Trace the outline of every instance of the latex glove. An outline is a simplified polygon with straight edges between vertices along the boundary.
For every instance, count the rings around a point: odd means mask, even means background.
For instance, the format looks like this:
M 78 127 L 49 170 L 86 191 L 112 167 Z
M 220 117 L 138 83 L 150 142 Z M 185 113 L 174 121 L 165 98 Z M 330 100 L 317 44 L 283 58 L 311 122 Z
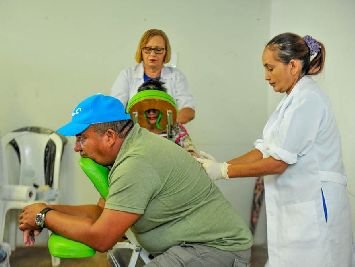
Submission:
M 229 164 L 225 162 L 219 163 L 215 161 L 208 159 L 197 158 L 196 160 L 200 162 L 205 169 L 207 173 L 211 180 L 228 179 L 229 179 L 227 172 L 228 170 L 228 166 Z
M 211 155 L 203 151 L 201 151 L 199 152 L 200 158 L 204 159 L 208 159 L 213 161 L 216 162 L 218 161 Z

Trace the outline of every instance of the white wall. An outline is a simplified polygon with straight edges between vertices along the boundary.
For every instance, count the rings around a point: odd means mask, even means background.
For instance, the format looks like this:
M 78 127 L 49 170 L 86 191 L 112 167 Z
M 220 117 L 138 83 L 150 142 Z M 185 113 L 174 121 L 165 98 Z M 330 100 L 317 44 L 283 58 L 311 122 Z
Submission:
M 344 162 L 348 177 L 348 185 L 350 202 L 352 207 L 353 221 L 353 229 L 355 229 L 355 167 L 353 154 L 355 150 L 355 122 L 353 109 L 355 97 L 355 77 L 354 73 L 355 51 L 355 33 L 354 29 L 355 21 L 355 0 L 349 0 L 334 1 L 328 0 L 316 0 L 312 1 L 304 0 L 292 1 L 272 0 L 270 36 L 289 31 L 304 35 L 308 34 L 313 36 L 324 44 L 327 52 L 324 72 L 316 78 L 320 85 L 330 98 L 332 103 L 342 137 Z M 269 113 L 271 113 L 280 97 L 269 88 Z
M 178 54 L 177 66 L 187 75 L 197 106 L 197 118 L 187 126 L 197 147 L 212 154 L 220 160 L 227 160 L 250 149 L 254 140 L 259 136 L 269 113 L 273 110 L 279 98 L 264 82 L 260 56 L 265 43 L 274 35 L 286 31 L 291 31 L 301 34 L 310 34 L 324 42 L 328 52 L 325 72 L 320 78 L 320 83 L 332 100 L 343 139 L 345 162 L 349 176 L 352 205 L 355 213 L 355 199 L 354 184 L 355 168 L 350 153 L 354 150 L 355 142 L 353 136 L 355 126 L 350 101 L 355 99 L 353 64 L 355 58 L 353 29 L 355 5 L 353 0 L 321 1 L 242 0 L 198 1 L 179 0 L 169 1 L 75 0 L 31 0 L 0 0 L 0 135 L 17 128 L 29 125 L 37 125 L 55 129 L 69 120 L 71 109 L 84 97 L 97 92 L 109 93 L 110 88 L 119 71 L 134 64 L 135 48 L 142 33 L 148 28 L 161 28 L 169 35 L 174 53 Z M 61 184 L 63 189 L 62 202 L 75 204 L 95 202 L 98 196 L 79 168 L 77 162 L 79 158 L 72 150 L 73 141 L 66 146 L 62 167 Z M 240 182 L 222 183 L 218 184 L 243 216 L 247 218 L 250 202 L 245 189 L 251 190 L 253 179 Z
M 70 110 L 83 98 L 95 92 L 109 93 L 110 88 L 119 71 L 134 64 L 134 53 L 140 36 L 148 28 L 157 27 L 166 31 L 171 40 L 173 51 L 178 54 L 178 66 L 188 77 L 197 106 L 197 119 L 188 126 L 194 139 L 199 147 L 212 153 L 222 160 L 246 150 L 258 134 L 265 120 L 266 105 L 265 100 L 266 92 L 262 87 L 262 80 L 250 77 L 260 77 L 261 73 L 259 54 L 267 35 L 268 23 L 268 2 L 259 0 L 248 4 L 243 1 L 222 1 L 217 4 L 213 1 L 171 1 L 167 12 L 166 1 L 156 1 L 152 3 L 144 1 L 32 1 L 0 1 L 0 21 L 2 32 L 0 72 L 1 78 L 0 120 L 2 133 L 27 125 L 39 125 L 55 129 L 70 119 Z M 76 190 L 82 183 L 81 175 L 72 159 L 79 159 L 71 150 L 71 144 L 68 145 L 64 159 L 62 179 L 66 194 L 64 201 L 77 203 L 88 200 L 86 190 Z

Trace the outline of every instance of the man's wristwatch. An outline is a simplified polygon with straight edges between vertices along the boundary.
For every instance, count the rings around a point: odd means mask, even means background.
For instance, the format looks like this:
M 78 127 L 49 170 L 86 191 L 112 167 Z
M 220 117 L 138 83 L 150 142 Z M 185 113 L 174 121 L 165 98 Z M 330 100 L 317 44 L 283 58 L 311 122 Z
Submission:
M 51 208 L 47 207 L 45 208 L 38 213 L 37 213 L 35 218 L 35 222 L 38 227 L 43 228 L 45 227 L 45 219 L 46 213 L 50 211 L 50 210 L 54 210 Z

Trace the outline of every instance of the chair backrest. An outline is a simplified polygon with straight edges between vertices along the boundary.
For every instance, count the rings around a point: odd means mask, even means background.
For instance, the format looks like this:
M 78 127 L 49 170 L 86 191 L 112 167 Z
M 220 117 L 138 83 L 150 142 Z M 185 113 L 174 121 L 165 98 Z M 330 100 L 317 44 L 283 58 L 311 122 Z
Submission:
M 53 131 L 48 129 L 36 127 L 26 127 L 11 132 L 2 137 L 1 141 L 3 152 L 3 165 L 4 175 L 3 177 L 5 184 L 17 184 L 31 186 L 39 186 L 48 185 L 54 189 L 58 189 L 60 164 L 64 146 L 67 143 L 66 138 L 59 135 Z M 17 165 L 20 171 L 12 170 Z M 16 157 L 18 160 L 17 164 L 13 162 Z M 13 157 L 15 151 L 17 156 Z

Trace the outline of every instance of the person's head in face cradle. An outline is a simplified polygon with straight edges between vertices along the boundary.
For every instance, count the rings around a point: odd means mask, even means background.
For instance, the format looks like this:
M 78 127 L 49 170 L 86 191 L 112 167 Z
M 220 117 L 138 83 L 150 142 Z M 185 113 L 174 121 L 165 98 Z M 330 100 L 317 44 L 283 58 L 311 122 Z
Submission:
M 171 49 L 168 37 L 162 30 L 154 29 L 150 29 L 145 32 L 141 38 L 137 48 L 136 55 L 136 62 L 139 63 L 143 61 L 143 64 L 145 73 L 150 74 L 152 78 L 158 77 L 162 68 L 164 63 L 168 63 L 170 61 L 171 53 Z M 158 75 L 151 75 L 156 73 Z
M 86 98 L 75 107 L 72 113 L 72 120 L 56 131 L 59 133 L 66 136 L 76 136 L 75 151 L 80 153 L 81 156 L 90 158 L 102 165 L 108 166 L 113 164 L 125 138 L 133 126 L 133 122 L 130 118 L 130 115 L 126 113 L 123 104 L 117 99 L 113 97 L 99 94 Z
M 163 130 L 159 130 L 157 126 L 157 122 L 159 122 L 159 118 L 161 115 L 161 111 L 154 107 L 152 107 L 144 111 L 144 114 L 147 122 L 150 127 L 147 129 L 149 130 L 156 133 L 161 133 L 162 131 Z M 143 91 L 150 90 L 154 90 L 161 91 L 166 93 L 167 89 L 164 87 L 162 82 L 155 80 L 149 80 L 145 82 L 138 88 L 138 93 Z
M 284 93 L 289 94 L 299 79 L 300 79 L 305 75 L 315 75 L 321 72 L 323 68 L 325 59 L 325 49 L 322 43 L 319 42 L 309 36 L 302 37 L 292 33 L 284 33 L 274 37 L 273 39 L 268 42 L 264 49 L 262 56 L 262 61 L 265 71 L 265 79 L 273 88 L 275 92 Z

